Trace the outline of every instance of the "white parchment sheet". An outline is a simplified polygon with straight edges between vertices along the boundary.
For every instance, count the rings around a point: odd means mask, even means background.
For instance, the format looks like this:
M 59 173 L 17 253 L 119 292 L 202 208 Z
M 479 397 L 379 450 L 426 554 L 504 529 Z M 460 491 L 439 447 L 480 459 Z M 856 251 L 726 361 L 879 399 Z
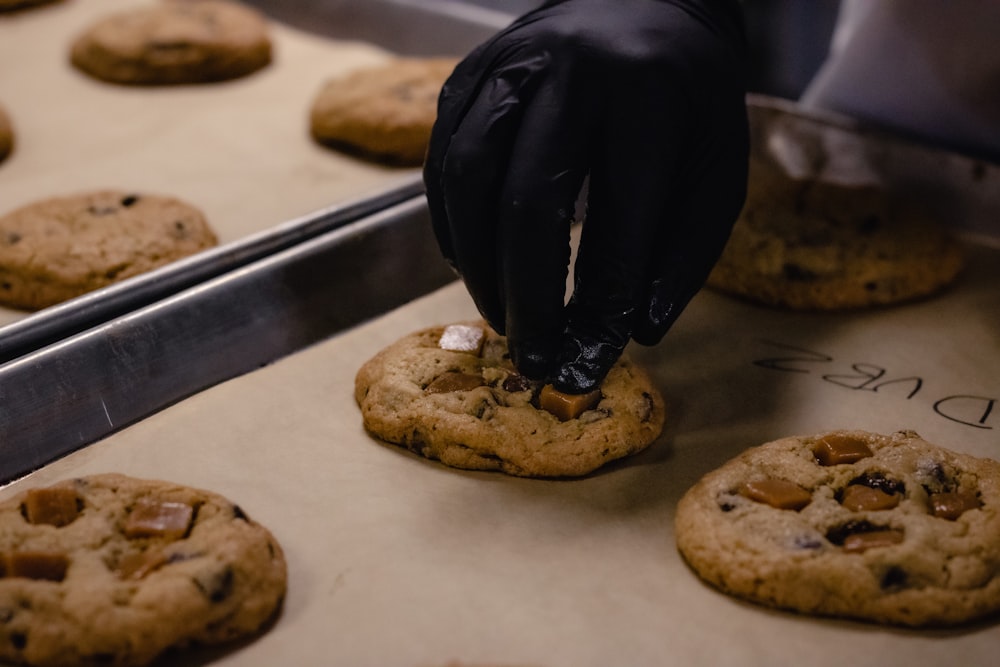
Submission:
M 338 153 L 315 144 L 309 136 L 308 115 L 313 98 L 325 80 L 364 66 L 385 62 L 392 54 L 367 43 L 325 39 L 270 22 L 274 61 L 262 70 L 233 81 L 188 86 L 134 87 L 103 83 L 76 70 L 69 62 L 69 48 L 75 37 L 104 15 L 133 7 L 156 4 L 154 0 L 65 0 L 48 5 L 0 16 L 0 100 L 12 122 L 16 138 L 15 152 L 0 165 L 0 215 L 39 199 L 99 189 L 113 189 L 175 196 L 201 209 L 223 245 L 333 205 L 383 192 L 412 174 L 412 170 L 385 167 Z M 0 307 L 0 327 L 24 317 L 27 313 Z
M 846 427 L 886 432 L 910 427 L 933 442 L 978 456 L 1000 456 L 1000 248 L 971 247 L 969 269 L 956 289 L 926 302 L 854 314 L 791 314 L 745 304 L 706 290 L 699 294 L 658 348 L 630 348 L 635 358 L 650 370 L 669 403 L 666 433 L 645 452 L 579 480 L 546 481 L 453 470 L 376 441 L 364 432 L 352 394 L 354 373 L 363 361 L 410 330 L 476 316 L 462 285 L 455 284 L 251 374 L 218 385 L 53 464 L 0 492 L 3 499 L 27 485 L 41 485 L 74 475 L 112 471 L 206 487 L 228 496 L 273 531 L 287 552 L 290 576 L 287 600 L 278 622 L 256 641 L 219 651 L 193 653 L 195 664 L 255 665 L 434 666 L 460 659 L 464 664 L 553 667 L 740 665 L 968 666 L 994 664 L 1000 648 L 1000 629 L 995 622 L 954 631 L 910 631 L 773 611 L 732 599 L 700 583 L 677 554 L 671 525 L 677 499 L 697 478 L 747 447 L 783 436 Z

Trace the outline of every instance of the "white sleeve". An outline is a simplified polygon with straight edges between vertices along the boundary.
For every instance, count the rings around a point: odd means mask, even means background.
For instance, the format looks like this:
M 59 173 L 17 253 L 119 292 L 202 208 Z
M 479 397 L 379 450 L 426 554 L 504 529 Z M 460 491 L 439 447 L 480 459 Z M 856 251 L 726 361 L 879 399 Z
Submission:
M 828 58 L 804 93 L 800 102 L 807 107 L 830 109 L 895 129 L 916 137 L 1000 162 L 1000 0 L 843 0 Z

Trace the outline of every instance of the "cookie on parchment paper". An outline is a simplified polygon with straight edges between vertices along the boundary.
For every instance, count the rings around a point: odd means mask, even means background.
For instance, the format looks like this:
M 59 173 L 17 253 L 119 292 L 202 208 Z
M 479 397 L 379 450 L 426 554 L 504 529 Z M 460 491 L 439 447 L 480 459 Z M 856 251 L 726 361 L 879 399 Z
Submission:
M 260 70 L 271 62 L 272 46 L 266 18 L 254 8 L 228 0 L 167 0 L 159 4 L 126 10 L 101 18 L 76 38 L 71 47 L 70 60 L 78 69 L 100 80 L 127 85 L 161 85 L 207 83 L 239 78 Z
M 747 200 L 720 258 L 706 282 L 709 287 L 765 305 L 798 310 L 835 310 L 895 304 L 933 295 L 954 282 L 965 264 L 960 243 L 935 217 L 913 204 L 875 185 L 844 185 L 825 181 L 793 179 L 763 165 L 752 165 Z
M 398 58 L 380 65 L 363 68 L 325 82 L 320 88 L 310 107 L 310 133 L 318 143 L 390 164 L 402 166 L 419 166 L 423 161 L 437 112 L 437 101 L 441 88 L 458 61 L 452 58 Z
M 612 369 L 601 387 L 597 402 L 572 419 L 537 407 L 544 388 L 517 373 L 510 361 L 505 339 L 480 321 L 432 327 L 412 333 L 385 348 L 361 366 L 355 378 L 355 395 L 366 429 L 377 437 L 453 467 L 478 470 L 497 470 L 516 476 L 543 477 L 581 476 L 611 461 L 638 452 L 652 443 L 661 433 L 665 418 L 664 400 L 647 374 L 624 356 Z
M 10 154 L 13 150 L 14 146 L 15 136 L 12 124 L 9 117 L 4 108 L 0 105 L 0 162 L 3 162 Z
M 809 436 L 784 438 L 750 449 L 706 475 L 683 496 L 677 508 L 675 530 L 678 549 L 697 574 L 722 591 L 759 604 L 816 615 L 841 617 L 902 626 L 951 626 L 986 617 L 1000 611 L 1000 462 L 954 452 L 928 442 L 910 430 L 887 435 L 844 430 Z
M 48 487 L 28 489 L 0 505 L 0 660 L 29 665 L 145 665 L 167 650 L 200 644 L 216 644 L 254 635 L 278 614 L 287 587 L 287 567 L 281 547 L 267 529 L 250 519 L 241 508 L 216 493 L 172 483 L 109 473 L 65 480 Z
M 160 195 L 130 193 L 108 190 L 52 198 L 32 203 L 0 216 L 0 304 L 26 310 L 41 309 L 139 274 L 215 245 L 217 240 L 202 213 L 191 205 L 174 198 Z

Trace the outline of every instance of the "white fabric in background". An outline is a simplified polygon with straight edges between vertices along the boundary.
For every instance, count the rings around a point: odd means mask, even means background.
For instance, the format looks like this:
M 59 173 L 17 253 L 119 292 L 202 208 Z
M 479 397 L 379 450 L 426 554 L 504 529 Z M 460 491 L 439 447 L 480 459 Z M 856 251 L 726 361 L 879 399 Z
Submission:
M 843 0 L 829 57 L 800 99 L 805 107 L 830 109 L 883 125 L 952 149 L 1000 162 L 1000 2 L 993 0 Z

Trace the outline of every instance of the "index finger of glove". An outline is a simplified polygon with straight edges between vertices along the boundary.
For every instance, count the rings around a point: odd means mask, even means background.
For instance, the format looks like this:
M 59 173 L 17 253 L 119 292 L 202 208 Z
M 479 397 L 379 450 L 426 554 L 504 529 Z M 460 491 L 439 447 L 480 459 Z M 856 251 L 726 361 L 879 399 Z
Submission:
M 643 306 L 660 227 L 667 223 L 676 195 L 689 134 L 694 125 L 682 99 L 659 77 L 636 77 L 620 82 L 624 89 L 611 88 L 609 110 L 605 117 L 591 169 L 587 212 L 574 271 L 574 289 L 568 312 L 566 343 L 554 381 L 560 390 L 584 394 L 600 384 L 627 344 Z M 629 104 L 640 98 L 644 104 Z
M 442 97 L 445 109 L 428 160 L 428 199 L 435 231 L 445 254 L 449 255 L 481 312 L 498 331 L 504 331 L 506 316 L 499 282 L 497 241 L 498 209 L 510 159 L 511 148 L 515 143 L 525 98 L 530 96 L 534 82 L 545 65 L 544 58 L 512 52 L 505 55 L 504 60 L 483 75 L 467 98 L 454 91 L 446 91 Z M 467 83 L 464 70 L 455 76 Z
M 433 228 L 444 255 L 449 261 L 454 262 L 454 252 L 451 246 L 449 225 L 442 180 L 445 160 L 454 134 L 479 92 L 481 81 L 489 73 L 483 71 L 481 62 L 484 49 L 489 45 L 483 45 L 471 53 L 458 64 L 443 86 L 438 98 L 437 113 L 432 129 L 423 168 L 423 177 Z
M 460 61 L 443 86 L 438 101 L 436 119 L 431 132 L 423 173 L 428 203 L 435 232 L 446 258 L 454 262 L 446 202 L 451 193 L 445 193 L 443 180 L 446 159 L 451 150 L 454 137 L 465 124 L 464 136 L 472 137 L 467 119 L 471 113 L 474 118 L 488 116 L 483 108 L 493 101 L 502 100 L 505 96 L 497 84 L 507 80 L 508 93 L 513 94 L 530 74 L 531 63 L 517 75 L 518 50 L 530 45 L 523 34 L 526 25 L 532 22 L 538 9 L 523 16 L 476 48 Z

